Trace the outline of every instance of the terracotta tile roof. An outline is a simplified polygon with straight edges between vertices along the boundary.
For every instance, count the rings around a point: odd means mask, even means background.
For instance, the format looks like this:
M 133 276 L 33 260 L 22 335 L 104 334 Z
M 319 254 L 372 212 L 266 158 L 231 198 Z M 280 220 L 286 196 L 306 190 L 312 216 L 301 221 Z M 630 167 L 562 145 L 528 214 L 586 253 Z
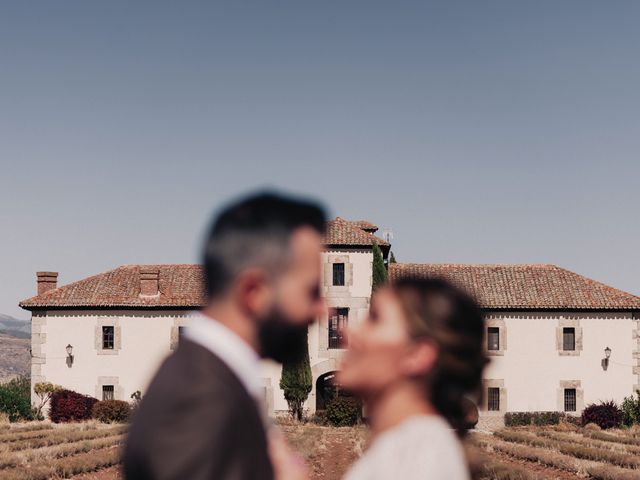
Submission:
M 202 271 L 199 265 L 184 265 L 127 265 L 69 284 L 22 301 L 19 305 L 24 309 L 47 308 L 87 307 L 156 308 L 196 308 L 205 304 L 202 289 Z M 353 223 L 339 217 L 328 222 L 324 240 L 327 246 L 371 247 L 375 241 L 384 249 L 389 247 L 389 243 L 362 229 L 359 225 L 370 228 L 371 222 L 358 221 Z M 160 295 L 156 297 L 140 296 L 140 270 L 145 267 L 157 267 L 159 271 L 159 285 Z
M 387 247 L 391 245 L 384 240 L 362 229 L 359 225 L 361 221 L 354 222 L 343 219 L 340 216 L 335 219 L 327 222 L 324 243 L 328 246 L 372 246 L 374 242 L 383 247 Z
M 174 264 L 176 265 L 126 265 L 58 288 L 20 302 L 20 307 L 27 309 L 50 307 L 54 308 L 71 307 L 122 307 L 126 308 L 137 307 L 195 308 L 204 305 L 202 269 L 199 265 Z M 140 297 L 140 273 L 141 267 L 157 267 L 159 271 L 158 279 L 160 295 L 156 297 Z
M 446 278 L 467 291 L 476 298 L 485 309 L 585 309 L 640 310 L 640 298 L 553 265 L 390 264 L 389 277 L 392 282 L 403 276 L 409 275 Z M 58 288 L 23 301 L 19 306 L 29 310 L 41 308 L 197 308 L 205 304 L 202 292 L 202 271 L 199 265 L 182 265 L 126 265 Z M 140 270 L 149 267 L 158 267 L 160 296 L 154 297 L 140 297 Z
M 378 226 L 369 221 L 365 220 L 349 220 L 350 223 L 355 226 L 365 231 L 370 233 L 374 233 L 379 229 Z
M 640 310 L 640 297 L 619 290 L 554 265 L 483 265 L 461 264 L 391 264 L 389 268 L 389 277 L 391 282 L 404 276 L 437 277 L 445 278 L 473 295 L 484 309 L 591 309 Z

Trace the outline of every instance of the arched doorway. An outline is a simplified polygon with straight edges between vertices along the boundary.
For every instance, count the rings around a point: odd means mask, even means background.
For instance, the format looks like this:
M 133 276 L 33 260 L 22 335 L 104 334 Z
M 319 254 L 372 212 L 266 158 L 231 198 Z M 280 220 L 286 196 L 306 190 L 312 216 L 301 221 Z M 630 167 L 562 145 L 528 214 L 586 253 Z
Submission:
M 321 375 L 320 375 L 316 381 L 316 410 L 325 410 L 327 403 L 338 395 L 338 389 L 335 383 L 335 377 L 336 371 L 331 371 Z

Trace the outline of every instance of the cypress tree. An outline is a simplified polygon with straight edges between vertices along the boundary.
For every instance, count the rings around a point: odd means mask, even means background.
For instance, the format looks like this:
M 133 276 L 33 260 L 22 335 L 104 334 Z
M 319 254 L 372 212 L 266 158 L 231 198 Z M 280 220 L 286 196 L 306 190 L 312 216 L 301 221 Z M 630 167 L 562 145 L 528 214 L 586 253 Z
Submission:
M 395 256 L 393 252 L 391 250 L 388 262 L 389 264 L 393 263 L 397 263 Z
M 385 267 L 382 252 L 379 246 L 374 243 L 373 248 L 373 282 L 372 287 L 374 291 L 379 287 L 385 284 L 387 279 L 387 271 Z
M 303 409 L 304 403 L 312 389 L 312 374 L 310 364 L 308 345 L 308 337 L 305 335 L 305 352 L 304 356 L 300 361 L 287 363 L 283 364 L 280 382 L 280 388 L 284 391 L 284 396 L 288 404 L 290 415 L 298 420 L 302 420 Z

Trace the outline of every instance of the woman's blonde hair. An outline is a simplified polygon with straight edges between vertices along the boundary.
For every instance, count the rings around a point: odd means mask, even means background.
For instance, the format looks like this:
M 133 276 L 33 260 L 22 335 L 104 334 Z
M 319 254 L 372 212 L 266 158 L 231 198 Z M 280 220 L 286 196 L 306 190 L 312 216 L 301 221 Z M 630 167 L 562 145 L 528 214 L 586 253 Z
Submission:
M 488 360 L 483 348 L 484 322 L 481 310 L 471 297 L 445 280 L 440 279 L 404 278 L 395 282 L 392 286 L 392 290 L 400 301 L 406 317 L 410 335 L 414 339 L 426 338 L 435 343 L 438 350 L 437 361 L 425 378 L 425 390 L 434 406 L 461 435 L 466 429 L 469 401 L 479 405 L 482 399 L 482 373 Z

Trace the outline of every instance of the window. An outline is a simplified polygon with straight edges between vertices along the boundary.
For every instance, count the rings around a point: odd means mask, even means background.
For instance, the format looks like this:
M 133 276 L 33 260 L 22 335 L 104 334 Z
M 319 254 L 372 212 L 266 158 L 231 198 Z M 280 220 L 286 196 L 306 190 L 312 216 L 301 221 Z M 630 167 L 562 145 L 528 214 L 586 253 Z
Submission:
M 488 350 L 499 350 L 500 346 L 499 335 L 500 331 L 499 327 L 488 327 L 487 346 Z
M 576 388 L 569 388 L 564 390 L 564 411 L 569 412 L 574 412 L 577 410 L 576 405 Z
M 563 330 L 563 350 L 568 351 L 575 351 L 575 327 L 564 327 Z
M 114 400 L 114 385 L 103 385 L 102 388 L 102 400 Z
M 488 403 L 487 403 L 489 411 L 500 411 L 500 388 L 490 387 L 488 390 Z
M 102 326 L 102 349 L 113 350 L 114 348 L 114 326 Z
M 346 330 L 348 322 L 348 308 L 339 308 L 330 310 L 329 321 L 329 328 L 328 332 L 329 338 L 329 348 L 334 349 L 345 348 L 346 344 Z
M 333 263 L 333 286 L 345 286 L 345 263 Z

